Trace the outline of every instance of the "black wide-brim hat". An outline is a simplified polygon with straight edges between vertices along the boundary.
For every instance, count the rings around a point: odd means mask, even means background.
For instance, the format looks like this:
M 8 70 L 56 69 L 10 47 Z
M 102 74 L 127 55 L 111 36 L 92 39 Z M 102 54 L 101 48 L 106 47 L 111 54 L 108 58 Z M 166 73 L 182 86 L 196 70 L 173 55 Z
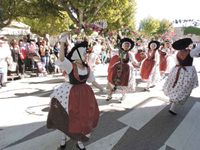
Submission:
M 172 47 L 176 50 L 182 50 L 186 49 L 189 45 L 193 43 L 192 39 L 190 38 L 182 38 L 184 39 L 180 39 L 176 41 L 172 44 Z
M 120 44 L 119 45 L 121 50 L 125 51 L 122 47 L 123 44 L 125 43 L 129 43 L 130 45 L 130 46 L 129 50 L 125 50 L 128 51 L 130 51 L 134 46 L 135 45 L 134 41 L 129 38 L 124 38 L 120 40 Z
M 84 41 L 80 43 L 75 45 L 67 55 L 66 58 L 71 61 L 75 61 L 71 59 L 72 56 L 75 51 L 78 51 L 78 48 L 83 47 L 88 48 L 88 42 L 86 41 Z M 81 59 L 81 58 L 80 57 L 80 59 Z
M 150 45 L 153 43 L 157 44 L 156 45 L 156 49 L 155 50 L 159 49 L 159 48 L 161 44 L 159 41 L 155 41 L 154 39 L 154 41 L 150 41 L 148 44 L 148 48 L 150 49 Z

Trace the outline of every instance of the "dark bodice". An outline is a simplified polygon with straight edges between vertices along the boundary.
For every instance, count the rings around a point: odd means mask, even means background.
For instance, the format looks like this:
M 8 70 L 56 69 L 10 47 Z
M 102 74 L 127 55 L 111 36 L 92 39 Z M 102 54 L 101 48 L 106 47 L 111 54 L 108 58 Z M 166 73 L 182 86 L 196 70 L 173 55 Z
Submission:
M 90 72 L 89 67 L 87 67 L 88 71 L 88 73 L 85 75 L 80 75 L 78 74 L 78 70 L 77 66 L 73 63 L 73 68 L 70 74 L 69 75 L 69 80 L 70 84 L 76 84 L 74 85 L 78 84 L 82 84 L 86 83 L 87 80 L 89 76 L 89 72 Z
M 163 51 L 159 50 L 159 54 L 163 56 L 165 56 L 167 53 Z
M 149 59 L 150 59 L 154 60 L 155 58 L 155 56 L 156 50 L 153 50 L 149 49 L 147 53 L 148 60 Z

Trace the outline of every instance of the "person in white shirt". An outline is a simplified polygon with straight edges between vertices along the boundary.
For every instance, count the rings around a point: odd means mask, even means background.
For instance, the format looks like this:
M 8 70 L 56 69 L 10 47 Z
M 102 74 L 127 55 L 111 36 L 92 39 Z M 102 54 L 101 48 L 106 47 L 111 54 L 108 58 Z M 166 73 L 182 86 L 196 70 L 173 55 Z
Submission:
M 7 80 L 8 65 L 11 65 L 12 59 L 10 48 L 6 37 L 2 36 L 0 38 L 0 81 L 1 79 L 0 84 L 1 84 L 0 87 L 6 86 Z
M 100 56 L 100 54 L 102 50 L 102 46 L 99 40 L 96 40 L 93 45 L 93 49 L 94 53 L 98 56 Z
M 93 71 L 95 71 L 96 64 L 99 59 L 99 57 L 94 51 L 94 46 L 92 46 L 96 44 L 95 43 L 94 41 L 91 47 L 89 47 L 87 55 L 87 62 L 90 67 L 91 71 L 95 72 Z

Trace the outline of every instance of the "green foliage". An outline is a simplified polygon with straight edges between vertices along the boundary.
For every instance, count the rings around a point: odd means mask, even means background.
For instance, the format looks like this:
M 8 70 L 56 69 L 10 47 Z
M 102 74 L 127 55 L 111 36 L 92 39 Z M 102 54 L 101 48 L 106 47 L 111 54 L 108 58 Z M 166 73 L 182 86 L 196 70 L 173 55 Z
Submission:
M 31 30 L 42 35 L 48 32 L 51 36 L 51 34 L 55 35 L 64 30 L 73 22 L 76 26 L 80 28 L 86 24 L 91 24 L 98 20 L 102 20 L 102 19 L 107 21 L 108 25 L 107 31 L 112 30 L 116 30 L 122 27 L 124 27 L 130 30 L 134 30 L 135 26 L 135 7 L 136 5 L 135 0 L 122 0 L 124 1 L 116 0 L 56 0 L 23 0 L 25 1 L 19 0 L 0 0 L 1 4 L 3 1 L 3 5 L 0 5 L 0 22 L 1 20 L 0 28 L 6 25 L 1 23 L 4 22 L 2 21 L 16 19 L 22 21 L 27 24 L 31 26 Z M 92 31 L 89 29 L 85 29 L 89 32 Z M 69 17 L 70 18 L 72 22 L 69 21 Z
M 14 18 L 19 15 L 17 10 L 21 7 L 17 5 L 19 4 L 20 6 L 22 3 L 24 3 L 19 0 L 0 0 L 0 28 L 2 28 L 8 25 L 12 20 Z
M 62 32 L 66 31 L 69 27 L 70 24 L 72 24 L 72 22 L 66 13 L 67 12 L 62 12 L 62 18 L 58 16 L 49 15 L 47 16 L 34 19 L 24 18 L 20 18 L 19 21 L 20 21 L 30 26 L 31 26 L 31 30 L 32 32 L 37 34 L 41 36 L 44 36 L 45 34 L 54 35 L 58 35 Z
M 67 2 L 63 0 L 60 0 L 62 6 L 64 10 L 66 10 L 68 14 L 73 21 L 77 26 L 81 28 L 81 26 L 87 24 L 91 24 L 99 20 L 106 20 L 108 24 L 108 29 L 106 30 L 112 30 L 121 28 L 123 26 L 127 26 L 133 29 L 135 25 L 135 21 L 134 17 L 135 11 L 135 0 L 122 0 L 124 1 L 116 0 L 85 0 L 81 1 L 79 0 L 75 0 Z
M 134 0 L 129 1 L 127 0 L 122 1 L 116 0 L 112 0 L 114 1 L 109 1 L 107 2 L 99 13 L 99 15 L 95 18 L 96 20 L 101 19 L 106 19 L 108 23 L 109 29 L 112 30 L 116 30 L 125 27 L 130 29 L 131 30 L 135 29 L 135 17 L 134 19 L 135 11 L 135 7 L 136 5 Z
M 43 18 L 49 15 L 49 14 L 57 16 L 61 15 L 60 14 L 60 8 L 58 5 L 54 5 L 59 3 L 55 3 L 54 0 L 0 0 L 0 28 L 1 28 L 8 25 L 11 21 L 19 18 L 20 17 L 25 17 L 31 19 L 33 19 L 43 17 Z
M 157 19 L 154 19 L 153 17 L 149 17 L 144 19 L 140 22 L 140 26 L 139 30 L 141 33 L 142 34 L 149 37 L 159 37 L 163 34 L 165 34 L 165 33 L 173 30 L 172 23 L 169 21 L 165 19 L 161 20 L 161 21 Z
M 186 27 L 182 30 L 184 30 L 184 35 L 190 34 L 194 34 L 199 36 L 200 34 L 200 28 L 189 26 L 191 27 Z
M 172 24 L 173 23 L 168 20 L 164 19 L 160 21 L 160 25 L 158 29 L 157 34 L 163 34 L 169 31 L 172 31 L 173 29 Z
M 82 0 L 84 1 L 76 0 L 68 0 L 70 1 L 64 0 L 57 0 L 61 9 L 66 11 L 73 22 L 79 29 L 77 30 L 80 30 L 83 26 L 94 23 L 95 21 L 102 20 L 106 20 L 108 24 L 108 29 L 107 27 L 106 31 L 119 29 L 123 26 L 125 26 L 131 29 L 134 29 L 135 25 L 135 21 L 134 17 L 135 11 L 135 0 L 126 0 L 122 1 L 118 0 Z M 87 28 L 85 29 L 86 33 L 86 34 L 91 33 L 91 29 Z
M 153 17 L 149 17 L 145 19 L 144 19 L 141 21 L 139 31 L 143 33 L 148 36 L 152 36 L 156 34 L 158 30 L 158 29 L 160 26 L 159 20 L 157 19 L 151 18 Z

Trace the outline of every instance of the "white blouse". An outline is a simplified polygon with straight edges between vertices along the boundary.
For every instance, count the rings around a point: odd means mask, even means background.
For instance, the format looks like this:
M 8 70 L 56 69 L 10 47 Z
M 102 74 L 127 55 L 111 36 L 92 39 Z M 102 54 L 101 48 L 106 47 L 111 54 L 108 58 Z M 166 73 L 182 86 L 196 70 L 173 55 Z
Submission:
M 58 65 L 62 70 L 66 71 L 67 74 L 70 74 L 73 68 L 73 66 L 71 62 L 70 62 L 66 57 L 62 63 L 60 60 L 58 60 L 55 62 L 57 66 Z M 95 81 L 95 78 L 93 73 L 92 72 L 91 70 L 88 78 L 87 81 L 87 82 L 91 83 L 91 82 Z M 81 75 L 86 75 L 88 72 L 86 67 L 83 69 L 79 69 L 78 67 L 78 74 Z

